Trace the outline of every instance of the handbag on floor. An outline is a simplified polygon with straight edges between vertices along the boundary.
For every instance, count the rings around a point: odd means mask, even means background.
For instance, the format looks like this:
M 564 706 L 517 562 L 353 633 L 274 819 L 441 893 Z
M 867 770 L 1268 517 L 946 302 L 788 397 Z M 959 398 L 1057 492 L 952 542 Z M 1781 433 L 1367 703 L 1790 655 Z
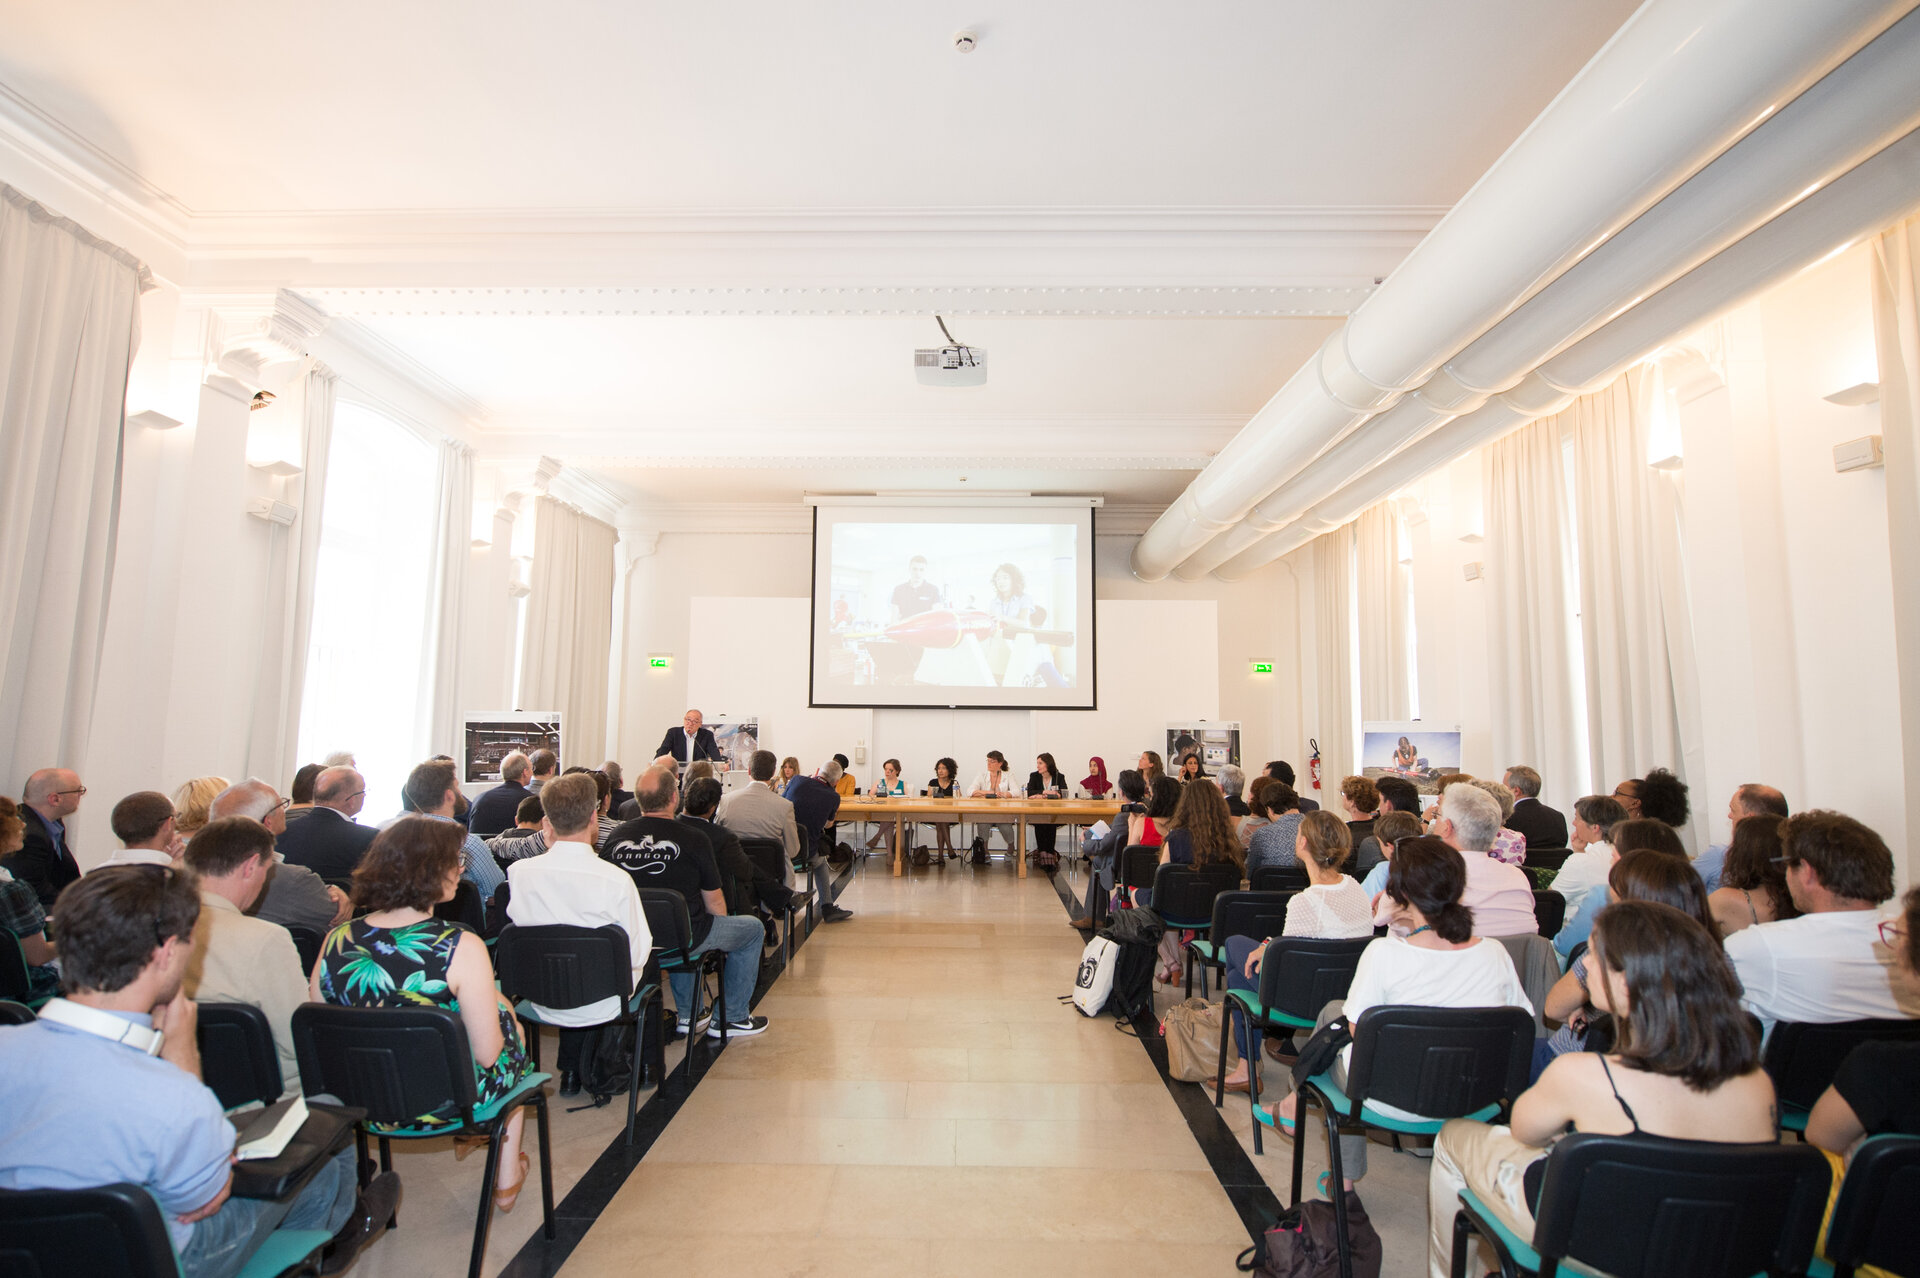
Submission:
M 1086 944 L 1077 972 L 1071 999 L 1076 1010 L 1086 1017 L 1096 1016 L 1103 1010 L 1112 990 L 1119 945 L 1103 937 L 1095 937 Z
M 969 860 L 971 865 L 982 866 L 989 864 L 989 858 L 985 836 L 976 835 L 972 841 Z
M 1216 1074 L 1224 1005 L 1196 997 L 1187 999 L 1168 1009 L 1161 1021 L 1161 1032 L 1165 1041 L 1170 1076 L 1185 1083 L 1210 1081 Z M 1236 1048 L 1230 1037 L 1228 1043 L 1228 1062 L 1230 1067 L 1237 1058 Z
M 1336 1219 L 1332 1202 L 1311 1198 L 1289 1209 L 1254 1245 L 1240 1254 L 1235 1266 L 1260 1278 L 1336 1278 L 1340 1271 L 1336 1242 Z M 1345 1200 L 1353 1278 L 1380 1278 L 1383 1245 L 1355 1191 L 1346 1191 Z

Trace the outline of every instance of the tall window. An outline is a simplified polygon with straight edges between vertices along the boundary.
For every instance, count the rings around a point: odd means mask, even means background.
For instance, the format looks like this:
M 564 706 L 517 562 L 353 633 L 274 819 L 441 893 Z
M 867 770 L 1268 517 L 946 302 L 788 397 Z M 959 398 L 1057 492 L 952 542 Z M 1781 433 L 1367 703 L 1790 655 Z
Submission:
M 300 762 L 313 762 L 334 751 L 350 750 L 367 782 L 366 817 L 378 821 L 400 809 L 400 788 L 425 747 L 418 734 L 423 648 L 429 599 L 437 460 L 432 448 L 406 427 L 364 406 L 343 402 L 337 406 L 330 449 L 299 740 Z

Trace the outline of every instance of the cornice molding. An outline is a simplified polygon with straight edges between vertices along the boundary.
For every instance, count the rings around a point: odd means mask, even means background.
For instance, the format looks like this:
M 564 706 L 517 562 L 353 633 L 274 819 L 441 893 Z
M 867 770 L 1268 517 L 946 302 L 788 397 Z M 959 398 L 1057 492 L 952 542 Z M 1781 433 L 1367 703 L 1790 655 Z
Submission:
M 801 455 L 763 455 L 740 452 L 669 455 L 646 453 L 569 456 L 568 466 L 597 469 L 696 470 L 815 471 L 825 468 L 848 468 L 889 471 L 954 470 L 983 473 L 1003 471 L 1035 471 L 1085 474 L 1089 471 L 1197 471 L 1203 469 L 1213 456 L 1209 453 L 1121 455 L 1104 454 L 1091 460 L 1086 454 L 1015 456 L 885 454 L 877 456 L 855 451 Z
M 477 399 L 370 330 L 350 320 L 335 320 L 313 342 L 340 375 L 343 386 L 357 387 L 376 400 L 402 409 L 424 424 L 433 424 L 445 435 L 471 443 L 484 425 L 487 410 Z M 438 417 L 440 421 L 427 423 L 428 416 Z M 417 397 L 419 404 L 402 404 Z
M 630 505 L 621 512 L 618 526 L 622 540 L 634 540 L 636 558 L 653 553 L 662 534 L 767 533 L 808 534 L 813 529 L 812 511 L 801 504 L 784 503 L 704 503 L 683 505 L 655 504 L 642 507 Z M 1157 506 L 1108 505 L 1097 511 L 1095 518 L 1096 537 L 1135 537 L 1143 533 L 1163 509 Z

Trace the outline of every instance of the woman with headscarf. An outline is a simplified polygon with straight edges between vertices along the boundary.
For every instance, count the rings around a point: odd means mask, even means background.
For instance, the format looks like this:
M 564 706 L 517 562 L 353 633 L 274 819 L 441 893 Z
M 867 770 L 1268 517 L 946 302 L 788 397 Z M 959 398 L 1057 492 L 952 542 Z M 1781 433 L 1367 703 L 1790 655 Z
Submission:
M 1090 798 L 1103 799 L 1112 790 L 1112 783 L 1108 778 L 1107 770 L 1103 757 L 1095 756 L 1090 758 L 1090 775 L 1082 779 L 1080 785 Z

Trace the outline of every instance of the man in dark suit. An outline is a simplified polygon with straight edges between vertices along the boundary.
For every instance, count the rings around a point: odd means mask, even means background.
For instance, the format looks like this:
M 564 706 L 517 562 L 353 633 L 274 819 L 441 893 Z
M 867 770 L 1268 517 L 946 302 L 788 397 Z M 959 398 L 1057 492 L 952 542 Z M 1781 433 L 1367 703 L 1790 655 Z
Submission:
M 684 715 L 682 728 L 668 730 L 655 754 L 656 758 L 664 756 L 672 757 L 682 769 L 694 762 L 702 759 L 720 763 L 725 761 L 711 730 L 704 728 L 702 711 L 691 709 Z
M 360 773 L 351 768 L 337 767 L 324 770 L 315 781 L 313 808 L 305 819 L 290 823 L 276 841 L 276 849 L 287 864 L 305 867 L 324 879 L 343 879 L 351 876 L 378 832 L 374 827 L 358 825 L 354 820 L 365 802 L 365 782 Z
M 1269 761 L 1264 770 L 1267 775 L 1282 782 L 1290 787 L 1294 787 L 1296 774 L 1290 763 L 1282 760 Z M 1298 808 L 1302 813 L 1320 810 L 1320 803 L 1302 794 L 1298 794 Z
M 843 773 L 841 764 L 831 758 L 815 776 L 797 776 L 790 781 L 783 796 L 793 805 L 796 826 L 805 833 L 810 851 L 809 870 L 825 922 L 838 922 L 852 917 L 851 911 L 837 907 L 825 850 L 827 843 L 826 829 L 839 810 L 841 798 L 836 788 Z
M 472 802 L 468 824 L 471 832 L 484 838 L 491 838 L 514 826 L 519 803 L 533 793 L 526 784 L 531 774 L 531 762 L 526 754 L 514 751 L 501 760 L 502 783 L 486 791 Z
M 66 769 L 52 768 L 35 771 L 27 780 L 20 813 L 25 827 L 23 847 L 10 858 L 9 872 L 34 890 L 44 911 L 52 913 L 56 898 L 61 890 L 81 876 L 69 842 L 65 819 L 77 811 L 86 792 L 76 773 Z
M 1515 805 L 1506 826 L 1524 836 L 1528 848 L 1562 848 L 1568 846 L 1568 829 L 1564 814 L 1540 802 L 1538 798 L 1542 783 L 1539 773 L 1528 765 L 1515 765 L 1506 772 L 1504 782 L 1515 795 Z

